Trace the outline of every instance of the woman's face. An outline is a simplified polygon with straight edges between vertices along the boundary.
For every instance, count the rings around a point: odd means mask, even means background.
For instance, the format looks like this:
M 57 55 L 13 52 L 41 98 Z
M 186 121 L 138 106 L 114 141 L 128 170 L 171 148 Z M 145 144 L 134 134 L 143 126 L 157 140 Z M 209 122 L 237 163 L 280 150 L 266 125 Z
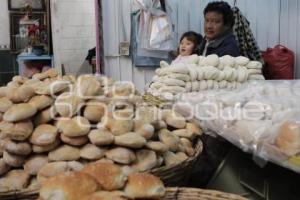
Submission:
M 189 40 L 185 37 L 181 40 L 179 48 L 179 52 L 181 56 L 185 56 L 192 55 L 195 48 L 195 46 L 193 42 Z
M 205 15 L 205 24 L 204 22 L 205 35 L 208 40 L 212 40 L 218 37 L 224 33 L 228 28 L 228 27 L 224 25 L 223 16 L 223 15 L 216 12 L 207 12 Z

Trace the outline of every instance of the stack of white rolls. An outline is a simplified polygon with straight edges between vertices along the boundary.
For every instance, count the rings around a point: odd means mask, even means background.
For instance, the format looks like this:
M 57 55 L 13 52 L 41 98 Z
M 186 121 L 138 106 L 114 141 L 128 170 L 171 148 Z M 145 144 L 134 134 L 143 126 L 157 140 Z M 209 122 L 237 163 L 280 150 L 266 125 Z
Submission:
M 227 55 L 222 57 L 213 54 L 206 57 L 194 55 L 191 56 L 183 62 L 170 65 L 164 61 L 159 64 L 162 66 L 155 71 L 156 75 L 155 75 L 148 91 L 149 92 L 156 96 L 165 93 L 173 94 L 193 92 L 214 89 L 236 89 L 241 87 L 241 85 L 249 80 L 264 80 L 262 73 L 262 64 L 257 61 L 250 61 L 248 58 L 241 56 L 235 58 Z

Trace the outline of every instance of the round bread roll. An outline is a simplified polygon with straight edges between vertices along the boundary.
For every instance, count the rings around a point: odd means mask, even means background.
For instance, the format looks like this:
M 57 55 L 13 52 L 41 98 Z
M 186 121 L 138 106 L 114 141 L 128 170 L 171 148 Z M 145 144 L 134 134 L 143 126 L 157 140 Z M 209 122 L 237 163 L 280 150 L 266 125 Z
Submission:
M 57 175 L 68 171 L 68 166 L 67 162 L 51 162 L 46 164 L 38 171 L 37 178 L 37 179 L 39 183 L 43 183 L 46 180 L 52 177 L 57 176 Z
M 10 170 L 10 166 L 7 164 L 5 162 L 3 158 L 1 158 L 0 161 L 0 176 L 1 176 L 6 173 Z
M 48 156 L 44 155 L 36 155 L 31 157 L 25 162 L 24 167 L 24 171 L 31 175 L 35 175 L 34 176 L 38 174 L 39 170 L 49 162 L 48 160 Z
M 81 171 L 88 174 L 95 178 L 102 188 L 107 191 L 112 191 L 117 190 L 123 188 L 127 179 L 126 175 L 123 172 L 120 167 L 117 166 L 113 164 L 107 163 L 96 163 L 94 164 L 90 164 L 84 167 L 85 168 Z
M 32 77 L 32 79 L 44 80 L 45 79 L 49 77 L 45 74 L 43 73 L 42 73 L 35 73 Z
M 168 166 L 176 165 L 182 162 L 180 158 L 174 153 L 170 151 L 168 151 L 163 154 L 164 161 L 167 167 Z
M 41 146 L 45 145 L 49 145 L 54 143 L 57 137 L 58 131 L 56 127 L 51 125 L 45 124 L 41 125 L 40 125 L 34 130 L 32 136 L 31 134 L 30 142 L 33 144 Z
M 101 85 L 99 81 L 93 76 L 87 75 L 82 75 L 77 79 L 76 90 L 77 88 L 77 93 L 80 98 L 90 98 L 96 95 L 99 95 L 101 91 Z
M 15 122 L 27 119 L 33 116 L 37 113 L 37 109 L 29 104 L 25 103 L 20 103 L 22 104 L 16 104 L 9 108 L 5 113 L 3 117 L 4 120 L 8 122 Z
M 239 56 L 235 58 L 236 67 L 237 66 L 247 66 L 250 61 L 249 58 L 243 56 Z
M 102 103 L 96 102 L 89 102 L 84 111 L 84 115 L 83 116 L 91 122 L 96 123 L 102 122 L 101 121 L 101 120 L 105 113 L 106 107 L 107 106 Z
M 72 171 L 80 171 L 84 168 L 84 164 L 81 163 L 77 161 L 71 161 L 67 162 L 68 169 L 70 169 Z
M 114 148 L 106 152 L 105 155 L 107 158 L 117 163 L 124 164 L 129 164 L 133 162 L 136 158 L 134 152 L 126 148 L 118 147 L 116 148 Z
M 38 110 L 42 110 L 53 104 L 54 100 L 50 97 L 45 95 L 40 95 L 32 97 L 28 103 L 34 107 L 38 108 L 36 109 Z
M 186 138 L 180 138 L 180 144 L 184 146 L 184 151 L 185 151 L 187 155 L 192 156 L 195 154 L 195 148 L 194 150 L 192 142 L 188 139 Z
M 163 129 L 158 132 L 159 140 L 168 146 L 168 148 L 172 151 L 177 151 L 179 142 L 180 141 L 178 136 L 177 136 L 173 134 L 168 130 L 167 129 Z
M 69 172 L 71 173 L 62 174 L 52 178 L 44 182 L 40 190 L 40 197 L 43 199 L 53 199 L 60 200 L 64 199 L 73 200 L 77 200 L 82 199 L 89 195 L 93 194 L 95 192 L 99 189 L 99 187 L 95 179 L 93 178 L 89 175 L 85 173 L 79 172 Z
M 263 67 L 261 62 L 257 61 L 250 61 L 247 65 L 246 67 L 249 69 L 256 69 L 261 70 L 262 68 Z
M 22 85 L 14 90 L 12 92 L 8 93 L 8 96 L 12 102 L 17 103 L 26 102 L 32 97 L 35 95 L 34 89 L 31 87 L 26 85 Z
M 49 152 L 48 156 L 49 160 L 54 161 L 74 161 L 79 159 L 80 157 L 80 150 L 77 148 L 66 145 L 62 145 L 64 146 L 59 147 L 56 149 L 50 152 Z
M 205 80 L 201 80 L 199 86 L 199 90 L 202 91 L 207 89 L 207 81 Z
M 99 146 L 109 145 L 113 143 L 114 141 L 114 137 L 111 132 L 104 128 L 100 129 L 95 129 L 91 131 L 90 132 L 88 136 L 88 137 L 92 144 Z
M 185 91 L 187 92 L 191 92 L 192 90 L 192 83 L 190 82 L 186 82 Z
M 157 160 L 156 153 L 154 151 L 148 150 L 140 150 L 136 152 L 136 160 L 133 164 L 133 168 L 136 169 L 141 172 L 147 171 L 153 168 L 157 165 Z
M 60 116 L 65 117 L 71 118 L 72 117 L 80 110 L 82 103 L 83 105 L 83 100 L 72 93 L 64 93 L 60 95 L 59 95 L 56 100 L 54 105 L 56 110 L 60 115 Z
M 167 124 L 168 125 L 175 128 L 185 128 L 186 124 L 186 122 L 185 118 L 181 115 L 177 113 L 173 112 L 170 112 L 172 113 L 168 113 L 165 117 L 163 117 L 164 120 Z
M 42 73 L 46 75 L 50 78 L 53 78 L 58 76 L 59 74 L 57 70 L 53 68 L 49 69 L 46 71 Z
M 18 155 L 23 156 L 29 155 L 30 154 L 32 150 L 31 145 L 27 142 L 15 142 L 8 140 L 5 144 L 5 150 L 9 153 Z
M 129 132 L 129 133 L 124 134 L 120 136 L 115 136 L 114 143 L 114 144 L 125 147 L 135 148 L 139 148 L 143 147 L 146 143 L 146 139 L 137 133 L 133 132 Z
M 172 131 L 172 134 L 179 136 L 177 137 L 182 137 L 187 138 L 191 140 L 195 138 L 196 134 L 193 132 L 186 129 L 179 129 Z
M 65 136 L 72 137 L 86 136 L 89 133 L 90 129 L 90 125 L 89 121 L 85 118 L 78 116 L 68 120 L 63 120 L 58 126 L 58 128 Z
M 57 138 L 54 143 L 47 145 L 41 146 L 37 145 L 33 145 L 32 147 L 32 151 L 35 153 L 45 153 L 53 150 L 60 144 L 60 140 Z
M 279 129 L 279 132 L 277 137 L 276 138 L 275 145 L 284 153 L 288 156 L 293 156 L 300 152 L 300 128 L 298 124 L 294 122 L 284 122 Z
M 0 192 L 5 192 L 20 191 L 24 190 L 28 186 L 30 179 L 30 175 L 22 170 L 12 170 L 8 172 L 1 180 Z
M 156 152 L 162 153 L 168 151 L 169 149 L 169 147 L 165 144 L 161 142 L 153 141 L 149 141 L 146 145 L 147 148 Z
M 43 124 L 45 124 L 49 122 L 54 119 L 57 115 L 57 111 L 55 110 L 55 106 L 51 106 L 53 107 L 50 107 L 46 109 L 39 112 L 39 113 L 35 115 L 34 120 L 34 125 L 37 126 Z
M 25 160 L 25 157 L 16 155 L 15 154 L 11 154 L 6 151 L 4 151 L 3 154 L 3 159 L 5 163 L 13 167 L 20 167 L 24 164 Z
M 152 175 L 143 173 L 139 173 L 141 174 L 133 174 L 128 177 L 128 182 L 124 190 L 126 194 L 129 198 L 136 199 L 158 199 L 164 197 L 166 190 L 164 186 L 162 181 L 158 178 Z
M 211 66 L 216 67 L 219 65 L 219 58 L 216 54 L 212 54 L 210 55 L 209 55 L 205 57 L 203 62 L 206 63 L 207 66 Z
M 10 139 L 18 141 L 23 141 L 27 139 L 32 134 L 33 130 L 33 125 L 31 121 L 29 120 L 25 120 L 27 121 L 22 121 L 12 124 L 14 123 L 10 123 L 4 122 L 6 123 L 5 127 L 0 128 L 3 134 L 10 138 Z
M 220 58 L 223 58 L 221 59 L 224 65 L 225 66 L 234 67 L 235 65 L 235 58 L 229 55 L 226 55 Z
M 88 144 L 89 139 L 88 141 L 88 137 L 84 136 L 74 137 L 70 137 L 63 135 L 65 134 L 60 134 L 60 138 L 64 143 L 74 146 L 82 146 L 86 144 L 87 142 Z
M 143 137 L 148 140 L 152 138 L 154 134 L 155 128 L 154 129 L 153 125 L 149 124 L 144 124 L 143 126 L 136 130 L 136 134 L 137 133 Z
M 0 98 L 0 112 L 5 113 L 13 104 L 7 97 L 4 97 Z
M 106 149 L 103 149 L 96 146 L 92 144 L 89 144 L 85 145 L 82 149 L 81 147 L 80 153 L 80 157 L 84 159 L 91 160 L 97 160 L 102 158 L 103 157 L 104 157 Z

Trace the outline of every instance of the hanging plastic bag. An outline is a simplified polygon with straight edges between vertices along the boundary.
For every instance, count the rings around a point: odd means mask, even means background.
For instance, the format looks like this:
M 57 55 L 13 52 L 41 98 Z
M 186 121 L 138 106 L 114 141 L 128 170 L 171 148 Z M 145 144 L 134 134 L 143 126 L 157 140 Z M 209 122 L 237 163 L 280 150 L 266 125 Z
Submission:
M 172 26 L 171 18 L 168 16 L 168 12 L 172 11 L 166 2 L 166 8 L 167 12 L 164 12 L 161 7 L 159 0 L 137 0 L 141 10 L 140 20 L 139 24 L 138 41 L 138 55 L 143 56 L 147 56 L 160 57 L 164 54 L 175 49 L 174 41 L 175 42 L 173 35 L 174 33 Z M 149 52 L 144 50 L 153 50 L 153 52 Z
M 265 61 L 266 65 L 264 69 L 264 76 L 268 79 L 270 80 L 275 79 L 293 79 L 294 77 L 294 52 L 284 46 L 280 45 L 278 45 L 273 48 L 269 48 L 265 51 L 262 54 L 263 58 Z

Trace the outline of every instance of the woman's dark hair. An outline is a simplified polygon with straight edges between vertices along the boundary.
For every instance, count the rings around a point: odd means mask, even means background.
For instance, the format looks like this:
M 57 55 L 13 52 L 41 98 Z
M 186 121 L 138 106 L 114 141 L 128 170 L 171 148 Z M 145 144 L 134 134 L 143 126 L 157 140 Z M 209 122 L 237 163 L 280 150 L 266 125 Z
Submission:
M 186 39 L 194 43 L 195 47 L 195 48 L 193 52 L 193 53 L 197 53 L 199 46 L 201 43 L 203 39 L 202 35 L 197 33 L 193 31 L 188 31 L 190 32 L 186 32 L 181 36 L 180 41 L 181 42 L 184 38 L 188 38 Z
M 208 4 L 204 10 L 204 16 L 209 12 L 216 12 L 222 15 L 223 17 L 223 19 L 224 25 L 229 27 L 232 28 L 234 24 L 234 17 L 233 12 L 230 5 L 226 2 L 222 1 L 214 1 L 216 2 L 212 2 L 208 3 Z

